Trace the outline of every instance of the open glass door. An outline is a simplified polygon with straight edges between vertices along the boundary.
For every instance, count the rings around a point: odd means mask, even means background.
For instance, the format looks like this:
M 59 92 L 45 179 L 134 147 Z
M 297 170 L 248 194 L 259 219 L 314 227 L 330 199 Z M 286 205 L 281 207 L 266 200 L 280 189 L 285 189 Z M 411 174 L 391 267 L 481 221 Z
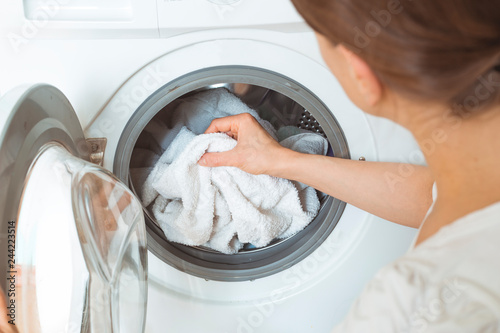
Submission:
M 35 86 L 28 90 L 15 105 L 12 113 L 29 115 L 47 111 L 44 117 L 32 124 L 25 122 L 23 126 L 30 129 L 18 149 L 12 149 L 21 133 L 11 136 L 8 132 L 9 127 L 15 127 L 11 122 L 18 122 L 15 116 L 10 117 L 7 123 L 0 125 L 1 134 L 0 149 L 8 147 L 10 164 L 0 165 L 0 177 L 6 179 L 8 187 L 0 190 L 22 188 L 21 195 L 18 201 L 18 216 L 2 222 L 2 229 L 15 235 L 15 249 L 12 253 L 13 257 L 7 264 L 6 277 L 12 277 L 5 290 L 13 289 L 6 304 L 16 304 L 13 319 L 19 332 L 87 332 L 144 332 L 147 297 L 147 257 L 146 234 L 141 204 L 128 188 L 109 172 L 75 155 L 70 135 L 57 135 L 52 139 L 50 134 L 64 131 L 50 131 L 51 127 L 61 127 L 61 121 L 75 120 L 74 111 L 61 93 L 51 86 Z M 31 161 L 23 179 L 7 178 L 18 160 Z M 23 153 L 28 145 L 31 151 L 39 146 L 33 159 Z M 11 208 L 0 204 L 0 215 L 5 217 Z M 43 132 L 46 137 L 41 141 L 28 138 Z

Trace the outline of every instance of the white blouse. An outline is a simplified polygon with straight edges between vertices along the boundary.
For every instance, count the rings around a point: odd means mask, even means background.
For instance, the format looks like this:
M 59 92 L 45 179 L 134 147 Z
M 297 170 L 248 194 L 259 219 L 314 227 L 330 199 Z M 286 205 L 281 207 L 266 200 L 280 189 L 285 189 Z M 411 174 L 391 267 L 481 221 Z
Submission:
M 359 333 L 452 332 L 500 332 L 500 202 L 461 218 L 453 223 L 442 228 L 434 235 L 391 264 L 381 269 L 367 286 L 353 306 L 344 321 L 332 331 L 336 333 Z M 434 197 L 436 199 L 436 191 L 434 187 Z

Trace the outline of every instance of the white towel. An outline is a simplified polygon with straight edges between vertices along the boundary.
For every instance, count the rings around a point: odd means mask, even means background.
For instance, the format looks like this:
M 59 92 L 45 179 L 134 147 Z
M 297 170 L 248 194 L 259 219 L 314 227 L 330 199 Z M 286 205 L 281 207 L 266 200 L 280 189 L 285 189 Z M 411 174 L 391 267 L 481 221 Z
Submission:
M 203 245 L 226 254 L 236 253 L 246 242 L 258 247 L 267 246 L 273 239 L 290 237 L 306 227 L 317 214 L 320 204 L 315 190 L 303 184 L 265 175 L 251 175 L 233 167 L 208 168 L 199 166 L 197 162 L 205 152 L 220 152 L 232 149 L 238 142 L 224 134 L 197 135 L 203 132 L 214 118 L 247 112 L 253 115 L 273 137 L 277 138 L 277 133 L 268 122 L 260 119 L 256 112 L 250 109 L 235 96 L 224 89 L 217 89 L 195 95 L 176 104 L 166 125 L 170 129 L 167 134 L 157 130 L 161 125 L 150 126 L 151 135 L 161 146 L 170 141 L 168 146 L 144 182 L 140 193 L 144 205 L 150 208 L 167 238 L 171 241 L 193 246 Z M 328 146 L 327 141 L 321 136 L 311 133 L 300 133 L 284 139 L 279 143 L 288 148 L 305 153 L 326 154 Z M 284 131 L 294 134 L 299 132 L 291 128 Z M 133 175 L 142 181 L 143 176 Z M 171 140 L 174 133 L 175 139 Z
M 169 240 L 192 246 L 204 245 L 226 254 L 235 253 L 246 243 L 250 243 L 257 247 L 264 247 L 274 239 L 290 237 L 307 226 L 317 213 L 320 204 L 314 189 L 296 184 L 284 179 L 263 175 L 252 175 L 233 167 L 208 168 L 200 166 L 196 163 L 205 152 L 219 152 L 231 150 L 238 142 L 224 134 L 206 134 L 197 136 L 184 127 L 160 159 L 144 184 L 142 202 L 146 207 L 153 203 L 153 213 Z M 300 141 L 307 142 L 307 146 L 316 139 L 316 148 L 321 149 L 320 153 L 326 153 L 326 144 L 321 145 L 323 138 L 314 134 L 301 134 L 286 139 L 291 146 L 301 146 Z

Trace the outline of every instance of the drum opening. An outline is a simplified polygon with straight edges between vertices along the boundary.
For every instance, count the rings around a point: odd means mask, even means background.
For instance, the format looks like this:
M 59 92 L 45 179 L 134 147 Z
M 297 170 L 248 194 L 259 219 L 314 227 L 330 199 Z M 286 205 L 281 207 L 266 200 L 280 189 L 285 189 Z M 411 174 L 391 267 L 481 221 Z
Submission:
M 140 180 L 131 176 L 130 169 L 139 166 L 147 167 L 149 162 L 134 149 L 148 141 L 144 130 L 148 123 L 160 120 L 168 123 L 171 109 L 182 99 L 203 91 L 219 88 L 225 88 L 237 96 L 252 109 L 256 110 L 260 117 L 270 122 L 276 130 L 287 125 L 316 133 L 325 137 L 329 143 L 329 155 L 345 158 L 349 158 L 348 146 L 342 131 L 330 110 L 311 92 L 307 88 L 292 80 L 279 74 L 262 69 L 236 66 L 224 66 L 194 72 L 169 83 L 152 94 L 139 108 L 134 114 L 122 135 L 115 160 L 115 172 L 119 177 L 128 181 L 132 190 L 137 194 L 142 185 Z M 255 248 L 250 245 L 246 246 L 236 254 L 226 255 L 204 247 L 191 247 L 168 241 L 148 207 L 144 208 L 148 233 L 149 249 L 161 259 L 180 270 L 209 280 L 232 281 L 251 280 L 273 274 L 290 267 L 304 258 L 320 245 L 332 231 L 340 218 L 346 204 L 322 193 L 318 193 L 321 205 L 318 215 L 304 230 L 286 239 L 276 240 L 264 248 Z

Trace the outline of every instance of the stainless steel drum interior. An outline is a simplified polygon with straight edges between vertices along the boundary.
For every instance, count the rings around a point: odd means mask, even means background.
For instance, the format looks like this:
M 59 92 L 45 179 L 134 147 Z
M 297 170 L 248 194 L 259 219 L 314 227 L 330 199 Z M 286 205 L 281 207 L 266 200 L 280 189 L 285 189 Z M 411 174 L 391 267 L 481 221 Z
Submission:
M 299 83 L 289 78 L 277 73 L 257 68 L 238 66 L 225 66 L 204 69 L 180 77 L 157 90 L 137 109 L 129 121 L 120 139 L 114 163 L 114 173 L 134 190 L 142 184 L 132 184 L 129 174 L 130 163 L 133 159 L 133 149 L 145 126 L 155 117 L 169 118 L 165 107 L 179 99 L 204 90 L 224 87 L 236 95 L 251 108 L 257 111 L 262 118 L 269 121 L 277 129 L 283 126 L 294 126 L 314 132 L 327 138 L 334 156 L 344 158 L 350 158 L 347 142 L 340 126 L 334 116 L 334 110 L 329 110 L 315 94 Z M 148 249 L 163 261 L 185 272 L 208 280 L 231 281 L 252 280 L 274 274 L 290 267 L 309 255 L 329 236 L 342 215 L 346 203 L 318 192 L 322 207 L 316 218 L 302 231 L 287 239 L 274 241 L 266 247 L 257 249 L 247 246 L 235 255 L 226 255 L 204 247 L 190 247 L 168 241 L 151 213 L 144 207 L 148 235 Z

